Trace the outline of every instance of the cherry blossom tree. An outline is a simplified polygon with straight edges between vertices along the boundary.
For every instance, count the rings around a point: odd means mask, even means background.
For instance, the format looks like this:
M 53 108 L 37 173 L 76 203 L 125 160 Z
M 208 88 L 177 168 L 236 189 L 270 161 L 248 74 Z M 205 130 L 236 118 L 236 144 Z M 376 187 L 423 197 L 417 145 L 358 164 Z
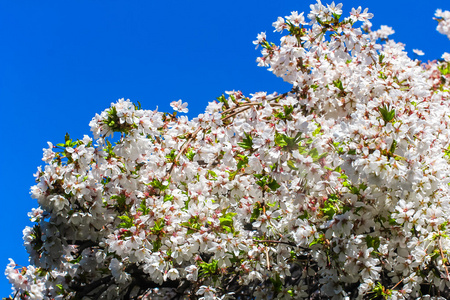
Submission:
M 247 96 L 238 91 L 230 91 L 208 104 L 204 113 L 191 120 L 183 115 L 189 108 L 181 100 L 172 103 L 173 113 L 146 110 L 123 98 L 92 119 L 90 124 L 93 136 L 76 140 L 67 135 L 64 142 L 44 148 L 44 167 L 39 166 L 31 193 L 40 205 L 29 214 L 35 225 L 24 230 L 25 245 L 30 255 L 30 266 L 18 267 L 12 259 L 5 272 L 13 287 L 12 299 L 446 299 L 450 297 L 449 253 L 450 187 L 450 54 L 444 52 L 443 59 L 425 64 L 409 58 L 402 44 L 388 40 L 393 28 L 385 26 L 372 31 L 368 9 L 352 9 L 349 16 L 343 17 L 342 4 L 323 5 L 318 1 L 307 15 L 295 11 L 273 23 L 275 30 L 283 34 L 279 44 L 268 42 L 265 33 L 258 34 L 255 45 L 263 49 L 257 63 L 293 85 L 291 91 L 270 94 L 259 92 Z M 450 12 L 437 10 L 437 30 L 450 37 Z

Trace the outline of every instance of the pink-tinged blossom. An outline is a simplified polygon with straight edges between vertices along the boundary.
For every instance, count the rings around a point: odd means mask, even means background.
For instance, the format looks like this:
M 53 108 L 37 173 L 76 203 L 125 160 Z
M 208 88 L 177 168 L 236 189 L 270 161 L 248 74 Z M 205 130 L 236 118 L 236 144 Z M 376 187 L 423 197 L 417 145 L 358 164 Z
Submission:
M 368 13 L 368 8 L 365 8 L 363 12 L 361 6 L 356 9 L 354 8 L 353 7 L 350 13 L 351 16 L 350 17 L 353 22 L 360 21 L 364 22 L 372 18 L 373 16 L 373 14 L 372 13 Z
M 450 53 L 444 52 L 441 58 L 445 60 L 446 62 L 450 62 Z
M 396 32 L 390 27 L 385 25 L 381 25 L 380 29 L 379 29 L 376 31 L 374 31 L 374 35 L 375 34 L 377 38 L 383 39 L 387 39 L 390 35 L 394 34 Z
M 442 34 L 447 35 L 448 38 L 450 38 L 450 11 L 442 11 L 441 9 L 437 9 L 435 15 L 437 17 L 436 20 L 438 21 L 438 25 L 436 29 Z
M 182 100 L 177 100 L 179 101 L 174 101 L 170 103 L 170 105 L 174 110 L 179 112 L 186 113 L 189 111 L 187 107 L 188 105 L 188 103 L 183 103 Z
M 282 17 L 278 17 L 277 21 L 272 24 L 275 29 L 274 32 L 276 31 L 279 32 L 284 31 L 282 30 L 286 28 L 286 24 L 285 21 Z
M 421 50 L 417 49 L 413 49 L 413 52 L 418 55 L 421 56 L 425 55 L 425 53 Z
M 308 23 L 304 21 L 306 20 L 305 19 L 303 15 L 304 14 L 303 12 L 299 14 L 298 13 L 297 11 L 293 11 L 290 16 L 288 16 L 285 18 L 291 22 L 291 24 L 292 24 L 296 26 L 305 25 Z
M 266 41 L 266 33 L 264 32 L 262 32 L 257 35 L 257 40 L 253 41 L 253 44 L 257 45 L 256 46 L 255 50 L 256 49 L 257 49 L 259 45 Z

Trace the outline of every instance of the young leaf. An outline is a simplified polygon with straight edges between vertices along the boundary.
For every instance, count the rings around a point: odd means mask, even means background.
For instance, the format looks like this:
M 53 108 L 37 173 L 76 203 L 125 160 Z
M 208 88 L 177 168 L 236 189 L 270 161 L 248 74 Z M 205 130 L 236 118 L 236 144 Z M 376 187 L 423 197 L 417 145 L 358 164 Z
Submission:
M 395 115 L 395 109 L 392 109 L 392 110 L 387 106 L 382 106 L 384 107 L 379 107 L 378 109 L 383 119 L 386 123 L 390 122 L 394 119 Z
M 246 150 L 248 150 L 252 149 L 252 147 L 253 143 L 252 138 L 250 134 L 245 133 L 246 138 L 241 142 L 237 143 L 238 145 Z
M 290 160 L 288 160 L 287 163 L 288 167 L 293 170 L 297 170 L 300 169 L 296 167 L 294 161 Z

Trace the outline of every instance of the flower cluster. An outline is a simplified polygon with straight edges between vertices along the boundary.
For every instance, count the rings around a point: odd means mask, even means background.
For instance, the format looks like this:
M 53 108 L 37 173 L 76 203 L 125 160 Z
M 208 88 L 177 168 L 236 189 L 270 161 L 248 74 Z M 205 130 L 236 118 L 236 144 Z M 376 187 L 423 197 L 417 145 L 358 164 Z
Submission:
M 67 134 L 64 142 L 44 150 L 45 167 L 38 169 L 37 184 L 30 190 L 41 206 L 29 214 L 36 226 L 24 230 L 25 244 L 30 254 L 31 266 L 18 270 L 12 260 L 6 271 L 15 293 L 24 299 L 178 299 L 383 299 L 443 299 L 449 296 L 450 202 L 450 61 L 423 63 L 408 57 L 402 45 L 386 38 L 394 31 L 387 26 L 372 32 L 368 9 L 352 9 L 349 17 L 342 18 L 342 4 L 323 5 L 318 1 L 307 16 L 295 12 L 272 23 L 276 31 L 284 33 L 279 45 L 268 42 L 264 33 L 259 34 L 254 44 L 263 48 L 258 63 L 293 85 L 292 90 L 282 94 L 260 92 L 247 96 L 238 91 L 230 91 L 210 103 L 204 113 L 191 120 L 176 113 L 187 112 L 187 103 L 172 102 L 173 113 L 144 110 L 128 100 L 121 99 L 90 122 L 93 137 L 74 140 Z M 438 12 L 443 19 L 449 12 Z
M 435 14 L 436 18 L 436 19 L 438 22 L 437 30 L 442 34 L 447 35 L 450 39 L 450 11 L 443 11 L 440 9 L 438 9 Z

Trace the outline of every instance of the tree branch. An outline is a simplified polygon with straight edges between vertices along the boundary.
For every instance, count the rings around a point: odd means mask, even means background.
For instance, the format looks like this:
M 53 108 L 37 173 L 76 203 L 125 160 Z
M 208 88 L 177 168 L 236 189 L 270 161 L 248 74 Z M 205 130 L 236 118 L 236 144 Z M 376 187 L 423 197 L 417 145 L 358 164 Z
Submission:
M 70 288 L 76 292 L 74 299 L 81 299 L 85 296 L 89 294 L 89 293 L 97 288 L 102 285 L 108 283 L 112 280 L 113 280 L 113 275 L 109 275 L 107 276 L 99 279 L 87 285 L 83 286 L 73 286 Z

